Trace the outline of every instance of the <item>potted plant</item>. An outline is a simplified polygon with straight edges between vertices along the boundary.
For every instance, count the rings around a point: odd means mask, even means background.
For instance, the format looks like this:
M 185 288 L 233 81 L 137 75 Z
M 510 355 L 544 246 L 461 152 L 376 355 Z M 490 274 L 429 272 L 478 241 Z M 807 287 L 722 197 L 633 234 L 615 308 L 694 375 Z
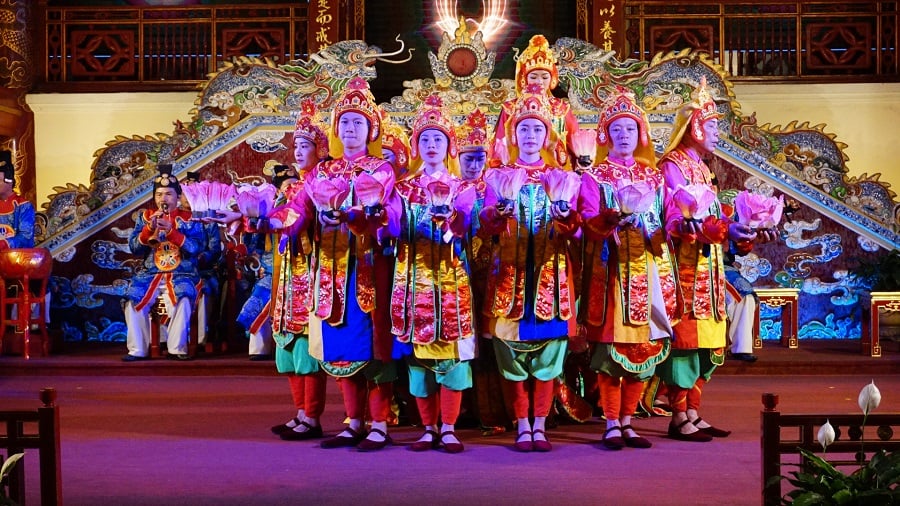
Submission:
M 795 488 L 781 498 L 784 505 L 889 505 L 900 504 L 900 452 L 896 451 L 888 452 L 881 450 L 873 454 L 872 458 L 866 462 L 862 436 L 860 436 L 860 452 L 856 455 L 860 466 L 848 475 L 839 470 L 826 460 L 805 449 L 800 449 L 803 461 L 802 469 L 790 473 L 790 477 L 778 476 L 770 480 L 770 484 L 785 479 Z M 858 403 L 863 412 L 863 430 L 868 414 L 877 407 L 881 399 L 881 394 L 873 382 L 862 389 L 859 395 Z M 823 446 L 823 455 L 835 438 L 834 428 L 826 421 L 817 434 L 818 442 Z

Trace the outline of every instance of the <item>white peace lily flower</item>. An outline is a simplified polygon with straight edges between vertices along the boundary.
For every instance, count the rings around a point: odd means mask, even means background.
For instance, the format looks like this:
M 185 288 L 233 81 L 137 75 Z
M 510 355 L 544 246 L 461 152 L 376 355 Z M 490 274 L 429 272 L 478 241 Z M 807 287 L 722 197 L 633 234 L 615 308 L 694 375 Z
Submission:
M 821 426 L 817 434 L 817 438 L 818 442 L 822 445 L 823 451 L 827 449 L 827 446 L 833 443 L 835 439 L 835 431 L 833 427 L 830 423 L 830 421 L 826 420 L 826 423 Z
M 867 415 L 872 411 L 876 409 L 880 403 L 881 399 L 881 395 L 873 380 L 870 384 L 866 385 L 861 391 L 858 398 L 858 405 L 865 415 Z

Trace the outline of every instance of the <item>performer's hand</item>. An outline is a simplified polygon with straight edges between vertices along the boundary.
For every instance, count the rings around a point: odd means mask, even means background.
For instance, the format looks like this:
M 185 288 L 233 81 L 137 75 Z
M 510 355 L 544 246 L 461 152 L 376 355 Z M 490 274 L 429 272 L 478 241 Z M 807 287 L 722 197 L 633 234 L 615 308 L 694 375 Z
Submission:
M 240 212 L 231 210 L 217 210 L 216 215 L 208 218 L 204 218 L 204 220 L 208 219 L 208 221 L 223 224 L 228 224 L 238 220 L 242 218 L 242 214 Z
M 337 210 L 331 210 L 327 211 L 323 211 L 319 213 L 319 220 L 322 225 L 326 227 L 335 227 L 340 226 L 342 222 L 345 215 L 343 211 Z
M 752 228 L 744 224 L 737 222 L 732 222 L 728 231 L 729 238 L 734 241 L 751 241 L 756 239 L 757 235 Z
M 501 200 L 495 205 L 497 212 L 498 216 L 503 217 L 508 217 L 512 216 L 513 212 L 514 204 L 511 200 Z
M 156 219 L 157 225 L 157 230 L 167 233 L 171 231 L 173 227 L 173 224 L 171 220 L 168 216 L 164 216 Z
M 550 209 L 552 218 L 558 220 L 563 220 L 571 214 L 572 210 L 568 203 L 569 202 L 553 202 Z
M 757 231 L 757 242 L 764 243 L 775 241 L 778 237 L 778 232 L 774 229 L 768 228 L 766 229 L 762 229 Z
M 623 228 L 630 227 L 637 227 L 639 223 L 639 215 L 635 213 L 625 215 L 620 215 L 620 219 L 617 227 Z
M 701 230 L 701 224 L 699 221 L 690 219 L 685 219 L 676 225 L 676 229 L 677 233 L 681 236 L 695 236 L 699 234 Z

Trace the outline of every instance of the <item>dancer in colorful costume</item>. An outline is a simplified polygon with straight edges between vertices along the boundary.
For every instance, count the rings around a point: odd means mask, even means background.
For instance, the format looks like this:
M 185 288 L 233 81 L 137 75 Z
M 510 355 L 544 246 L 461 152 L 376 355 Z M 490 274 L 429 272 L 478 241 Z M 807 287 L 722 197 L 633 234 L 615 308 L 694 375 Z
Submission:
M 403 207 L 394 189 L 394 168 L 381 158 L 381 122 L 380 113 L 366 81 L 355 77 L 341 93 L 332 112 L 330 152 L 335 159 L 319 163 L 306 179 L 307 191 L 316 201 L 317 212 L 310 225 L 315 226 L 313 289 L 313 306 L 310 316 L 310 354 L 322 362 L 327 373 L 338 377 L 350 426 L 336 436 L 322 442 L 322 448 L 355 446 L 364 451 L 379 450 L 391 442 L 386 431 L 396 371 L 392 353 L 395 341 L 390 331 L 390 291 L 393 268 L 393 244 L 399 232 L 399 217 Z M 363 427 L 367 398 L 372 424 L 368 436 Z
M 518 423 L 518 433 L 514 447 L 520 451 L 550 451 L 552 447 L 545 434 L 545 423 L 553 400 L 556 378 L 561 374 L 575 305 L 566 241 L 578 229 L 578 216 L 572 201 L 577 194 L 577 176 L 573 173 L 554 169 L 555 158 L 552 148 L 556 141 L 552 124 L 553 118 L 546 95 L 538 85 L 530 85 L 518 100 L 505 125 L 511 157 L 516 163 L 487 171 L 484 177 L 487 185 L 484 208 L 480 215 L 482 234 L 491 235 L 495 244 L 485 298 L 485 307 L 499 368 L 505 379 L 504 385 Z M 575 177 L 575 188 L 567 187 L 568 198 L 549 195 L 541 182 L 551 174 L 554 180 L 565 174 Z M 528 383 L 533 387 L 533 406 L 529 400 Z M 534 423 L 529 422 L 529 409 L 533 407 Z
M 674 338 L 670 355 L 656 370 L 665 385 L 673 417 L 667 432 L 671 438 L 686 441 L 704 442 L 716 437 L 725 437 L 731 432 L 714 427 L 701 418 L 698 413 L 703 388 L 718 365 L 723 364 L 726 339 L 725 281 L 723 259 L 723 244 L 729 239 L 737 241 L 751 241 L 757 236 L 749 227 L 723 218 L 710 170 L 701 158 L 714 152 L 719 138 L 718 121 L 720 116 L 703 78 L 693 100 L 680 109 L 673 127 L 671 140 L 659 164 L 667 186 L 666 228 L 672 238 L 683 304 L 680 320 L 674 327 Z
M 306 99 L 301 105 L 301 113 L 295 126 L 293 137 L 294 156 L 297 169 L 291 177 L 287 174 L 272 180 L 278 186 L 285 204 L 274 211 L 270 218 L 270 225 L 282 231 L 275 260 L 272 293 L 272 322 L 276 368 L 279 373 L 287 375 L 293 402 L 297 410 L 296 417 L 283 424 L 273 426 L 270 430 L 285 440 L 305 440 L 324 436 L 319 417 L 324 413 L 327 376 L 318 363 L 309 353 L 308 326 L 312 287 L 309 257 L 312 250 L 312 241 L 309 228 L 299 229 L 297 217 L 301 214 L 312 215 L 314 211 L 307 207 L 310 203 L 305 190 L 305 178 L 313 167 L 328 156 L 328 139 L 324 126 L 319 123 L 315 103 Z M 302 208 L 299 213 L 294 206 Z
M 551 126 L 555 140 L 550 149 L 554 156 L 554 165 L 565 167 L 569 165 L 569 154 L 567 150 L 571 134 L 578 130 L 578 123 L 567 101 L 553 96 L 552 91 L 558 85 L 559 77 L 557 59 L 544 35 L 535 35 L 530 39 L 528 47 L 516 57 L 516 95 L 520 98 L 529 85 L 538 85 L 546 99 L 551 119 Z M 495 132 L 495 139 L 492 144 L 494 163 L 498 160 L 503 164 L 516 160 L 508 154 L 510 147 L 504 127 L 516 106 L 517 98 L 503 103 Z
M 15 169 L 11 152 L 3 149 L 0 153 L 0 192 L 0 250 L 11 248 L 34 248 L 34 241 L 35 208 L 30 201 L 15 193 Z
M 410 392 L 415 398 L 425 433 L 409 447 L 414 451 L 442 448 L 449 453 L 458 453 L 465 449 L 453 431 L 461 409 L 462 391 L 472 386 L 470 360 L 474 358 L 476 344 L 468 261 L 463 240 L 469 228 L 476 195 L 475 187 L 448 173 L 448 164 L 457 157 L 455 132 L 439 96 L 431 94 L 419 110 L 412 124 L 411 175 L 397 182 L 396 189 L 403 202 L 401 234 L 398 240 L 391 310 L 393 331 L 399 342 L 413 349 L 407 360 Z M 438 430 L 438 418 L 443 424 Z
M 597 130 L 597 165 L 584 170 L 579 198 L 585 241 L 584 267 L 580 297 L 580 316 L 588 341 L 595 343 L 590 367 L 597 372 L 601 403 L 606 420 L 603 445 L 610 450 L 620 450 L 625 447 L 650 448 L 651 442 L 635 433 L 631 423 L 646 381 L 652 377 L 656 367 L 669 354 L 672 325 L 678 319 L 677 282 L 664 227 L 664 183 L 662 175 L 655 167 L 655 159 L 646 114 L 638 107 L 630 90 L 618 87 L 608 98 L 600 112 Z
M 159 174 L 154 180 L 154 201 L 157 209 L 145 209 L 139 213 L 129 240 L 132 254 L 144 256 L 143 269 L 133 275 L 126 294 L 125 319 L 127 327 L 126 337 L 128 353 L 121 358 L 128 362 L 146 359 L 150 343 L 149 312 L 161 294 L 169 316 L 167 331 L 167 346 L 169 357 L 189 361 L 188 343 L 193 302 L 196 298 L 196 286 L 199 281 L 196 260 L 205 240 L 200 222 L 191 220 L 191 212 L 177 209 L 181 187 L 172 172 L 171 164 L 162 164 L 158 166 Z
M 474 183 L 477 195 L 472 214 L 472 223 L 464 242 L 468 261 L 475 314 L 475 328 L 479 335 L 478 356 L 472 361 L 473 379 L 473 389 L 464 394 L 464 404 L 468 404 L 479 420 L 482 430 L 487 433 L 503 432 L 512 419 L 503 396 L 502 379 L 499 373 L 484 313 L 481 309 L 484 305 L 484 296 L 492 252 L 492 243 L 489 236 L 484 238 L 478 234 L 480 223 L 478 216 L 484 206 L 485 184 L 483 176 L 489 155 L 489 144 L 493 130 L 488 126 L 485 114 L 478 108 L 467 115 L 465 121 L 455 129 L 461 179 Z

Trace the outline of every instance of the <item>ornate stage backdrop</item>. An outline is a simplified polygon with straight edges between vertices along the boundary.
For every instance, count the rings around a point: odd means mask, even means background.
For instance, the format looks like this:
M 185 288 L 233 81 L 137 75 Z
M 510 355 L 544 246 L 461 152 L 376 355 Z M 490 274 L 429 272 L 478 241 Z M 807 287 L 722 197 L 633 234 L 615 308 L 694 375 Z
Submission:
M 860 332 L 859 282 L 845 274 L 855 258 L 870 258 L 883 249 L 898 248 L 898 208 L 893 191 L 875 175 L 847 178 L 843 146 L 820 126 L 796 121 L 786 126 L 758 125 L 755 116 L 744 116 L 723 69 L 703 54 L 686 52 L 659 55 L 651 61 L 617 60 L 615 54 L 578 39 L 558 38 L 553 47 L 559 57 L 560 83 L 584 128 L 596 127 L 596 110 L 610 89 L 619 83 L 633 90 L 651 117 L 653 141 L 659 153 L 667 141 L 675 112 L 705 76 L 725 118 L 720 124 L 723 134 L 712 164 L 722 189 L 752 188 L 770 195 L 784 194 L 794 210 L 782 222 L 782 241 L 757 247 L 752 254 L 737 259 L 742 272 L 756 287 L 791 287 L 800 288 L 800 338 L 859 338 Z M 355 75 L 375 81 L 378 71 L 391 73 L 391 61 L 402 61 L 408 54 L 401 43 L 390 53 L 359 40 L 338 42 L 304 60 L 282 64 L 241 57 L 225 65 L 202 86 L 188 124 L 177 123 L 173 133 L 114 139 L 96 152 L 89 187 L 71 185 L 58 191 L 38 216 L 38 243 L 51 249 L 57 262 L 52 282 L 54 326 L 60 326 L 67 340 L 124 341 L 122 298 L 130 275 L 140 262 L 128 253 L 127 238 L 137 210 L 150 204 L 151 178 L 158 163 L 173 163 L 179 176 L 190 170 L 200 172 L 203 178 L 225 181 L 259 177 L 266 162 L 292 163 L 291 134 L 301 99 L 313 96 L 321 108 L 329 110 L 338 91 Z M 496 54 L 486 50 L 479 34 L 459 30 L 444 35 L 439 49 L 429 55 L 431 76 L 408 76 L 403 93 L 382 104 L 396 122 L 406 125 L 427 94 L 438 91 L 459 118 L 478 107 L 495 120 L 502 102 L 515 96 L 513 80 L 492 78 Z M 777 309 L 763 308 L 763 339 L 777 339 L 781 332 Z

